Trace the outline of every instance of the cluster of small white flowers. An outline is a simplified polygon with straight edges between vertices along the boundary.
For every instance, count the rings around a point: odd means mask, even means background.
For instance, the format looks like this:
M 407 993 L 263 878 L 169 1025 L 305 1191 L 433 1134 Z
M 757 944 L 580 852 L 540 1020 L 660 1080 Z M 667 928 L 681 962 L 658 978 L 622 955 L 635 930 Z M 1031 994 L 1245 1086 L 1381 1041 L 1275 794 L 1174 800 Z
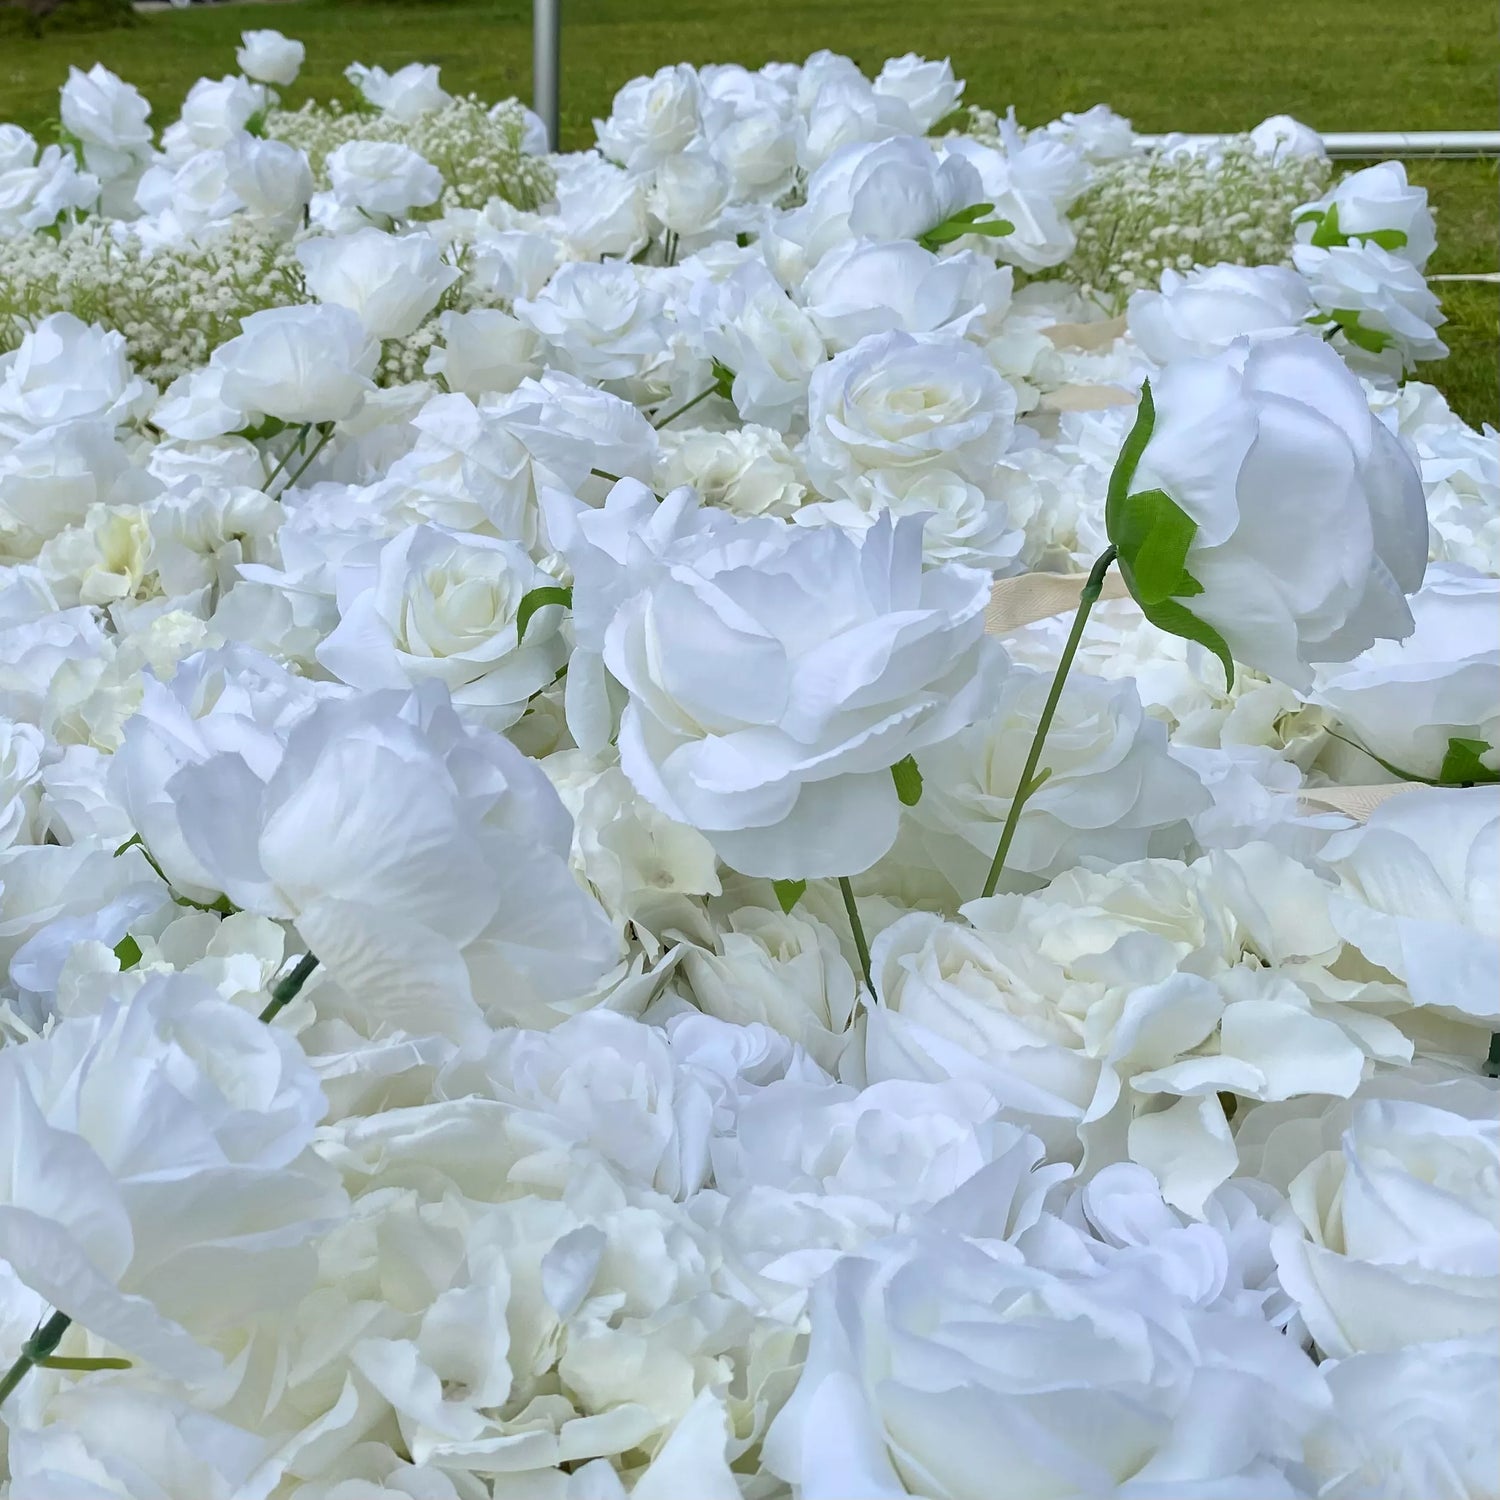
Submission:
M 409 147 L 438 169 L 444 181 L 440 207 L 481 209 L 495 196 L 524 209 L 535 208 L 553 196 L 555 176 L 545 157 L 526 152 L 524 145 L 529 127 L 525 109 L 512 99 L 491 107 L 472 95 L 450 97 L 437 108 L 407 119 L 367 109 L 345 109 L 337 102 L 308 101 L 295 111 L 271 109 L 264 120 L 265 134 L 305 151 L 320 189 L 328 186 L 326 159 L 340 146 L 355 140 L 389 141 Z
M 948 62 L 896 57 L 873 80 L 835 53 L 762 68 L 671 66 L 622 87 L 591 151 L 549 157 L 525 112 L 452 100 L 432 65 L 349 69 L 372 113 L 298 112 L 301 144 L 254 133 L 304 58 L 301 43 L 245 33 L 237 76 L 199 81 L 158 141 L 143 96 L 102 68 L 69 77 L 61 111 L 81 161 L 1 128 L 0 216 L 16 284 L 0 396 L 0 1500 L 1030 1500 L 1034 1499 L 1473 1500 L 1500 1471 L 1500 1225 L 1500 457 L 1407 370 L 1440 349 L 1426 195 L 1394 164 L 1300 185 L 1269 263 L 1168 266 L 1112 319 L 1077 278 L 1077 204 L 1142 152 L 1130 124 L 1101 106 L 1041 127 L 938 136 L 964 93 Z M 1248 149 L 1320 160 L 1311 131 L 1273 118 Z M 532 163 L 503 178 L 477 110 Z
M 48 315 L 62 311 L 125 335 L 131 364 L 145 377 L 161 386 L 205 363 L 212 351 L 239 331 L 241 320 L 255 312 L 303 299 L 301 270 L 285 235 L 241 219 L 200 241 L 149 248 L 132 238 L 116 239 L 103 223 L 87 222 L 57 237 L 38 235 L 8 241 L 0 258 L 0 353 L 18 347 L 27 331 Z
M 1187 271 L 1198 265 L 1290 263 L 1292 210 L 1325 192 L 1330 177 L 1327 159 L 1294 155 L 1276 158 L 1254 149 L 1247 140 L 1227 142 L 1212 154 L 1160 148 L 1099 166 L 1093 183 L 1071 214 L 1079 244 L 1064 273 L 1082 292 L 1116 313 L 1135 289 L 1156 286 L 1164 269 Z

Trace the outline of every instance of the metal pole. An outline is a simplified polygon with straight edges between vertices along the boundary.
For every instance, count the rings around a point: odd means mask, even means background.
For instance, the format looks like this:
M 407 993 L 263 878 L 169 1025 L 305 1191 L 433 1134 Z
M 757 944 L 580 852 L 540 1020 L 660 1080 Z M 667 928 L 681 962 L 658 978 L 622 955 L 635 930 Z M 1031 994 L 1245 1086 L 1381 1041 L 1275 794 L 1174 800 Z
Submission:
M 1329 133 L 1321 135 L 1325 150 L 1329 158 L 1398 157 L 1476 157 L 1500 155 L 1500 131 L 1461 131 Z M 1231 138 L 1217 134 L 1189 134 L 1174 138 L 1197 144 L 1209 144 Z M 1147 148 L 1161 145 L 1168 137 L 1149 135 L 1138 138 Z
M 559 149 L 560 16 L 560 0 L 533 0 L 533 109 L 545 126 L 549 147 L 553 152 Z

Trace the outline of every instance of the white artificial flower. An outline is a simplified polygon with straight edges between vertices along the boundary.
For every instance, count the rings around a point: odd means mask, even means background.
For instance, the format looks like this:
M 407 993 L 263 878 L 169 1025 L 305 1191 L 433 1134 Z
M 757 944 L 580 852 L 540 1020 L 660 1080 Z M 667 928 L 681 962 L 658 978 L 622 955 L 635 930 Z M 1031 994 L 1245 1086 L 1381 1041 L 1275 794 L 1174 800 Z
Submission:
M 1369 241 L 1329 248 L 1300 244 L 1293 247 L 1293 260 L 1320 311 L 1339 330 L 1334 341 L 1351 366 L 1375 377 L 1395 381 L 1420 361 L 1441 359 L 1449 352 L 1436 331 L 1446 319 L 1420 271 L 1406 259 Z
M 731 184 L 726 172 L 708 151 L 700 149 L 675 153 L 656 166 L 647 198 L 648 209 L 664 228 L 687 238 L 701 237 L 711 231 L 728 203 Z
M 1403 642 L 1381 641 L 1348 663 L 1320 670 L 1314 700 L 1333 711 L 1346 734 L 1361 747 L 1413 777 L 1437 778 L 1452 740 L 1468 740 L 1484 772 L 1500 771 L 1500 582 L 1446 565 L 1430 566 L 1422 588 L 1409 598 L 1416 629 Z
M 701 89 L 695 72 L 687 63 L 661 67 L 652 76 L 635 78 L 616 93 L 608 120 L 594 121 L 600 152 L 610 160 L 633 171 L 649 169 L 679 153 L 691 144 L 701 129 Z
M 874 82 L 874 93 L 899 99 L 910 111 L 919 130 L 927 131 L 957 108 L 964 92 L 964 82 L 955 78 L 950 60 L 930 61 L 912 53 L 886 61 Z
M 335 1178 L 309 1148 L 325 1102 L 297 1043 L 185 976 L 149 980 L 128 1001 L 115 1001 L 95 1016 L 61 1021 L 41 1041 L 0 1051 L 8 1137 L 16 1150 L 0 1180 L 0 1251 L 22 1280 L 80 1326 L 171 1374 L 200 1379 L 220 1363 L 205 1345 L 218 1329 L 280 1302 L 314 1268 L 304 1242 L 344 1205 Z
M 288 231 L 298 227 L 313 193 L 313 176 L 305 152 L 284 142 L 239 135 L 223 149 L 224 183 L 246 212 L 266 225 Z
M 980 178 L 978 200 L 994 205 L 994 216 L 1014 226 L 1008 234 L 987 241 L 999 258 L 1030 273 L 1065 263 L 1078 242 L 1067 212 L 1087 183 L 1087 168 L 1080 150 L 1059 140 L 1038 136 L 1005 152 L 961 135 L 943 143 L 951 161 L 963 160 Z
M 169 695 L 153 694 L 116 760 L 126 803 L 168 879 L 198 889 L 220 889 L 241 909 L 291 922 L 335 982 L 392 1025 L 462 1037 L 481 1029 L 484 1012 L 515 1014 L 572 998 L 606 973 L 616 959 L 616 939 L 597 903 L 578 888 L 567 866 L 569 822 L 544 774 L 501 737 L 463 726 L 436 682 L 416 694 L 380 693 L 319 704 L 282 731 L 209 713 L 195 722 Z
M 345 68 L 345 75 L 355 86 L 367 102 L 393 119 L 408 123 L 440 109 L 450 101 L 450 96 L 439 85 L 439 68 L 435 65 L 425 65 L 413 62 L 399 69 L 393 74 L 378 66 L 371 67 L 355 62 Z
M 439 377 L 450 391 L 477 398 L 489 393 L 507 393 L 541 372 L 540 338 L 511 314 L 496 308 L 476 308 L 466 312 L 451 310 L 441 313 L 437 320 L 441 343 L 435 345 L 424 366 L 425 373 Z
M 0 151 L 0 233 L 10 238 L 52 228 L 64 214 L 90 211 L 100 196 L 100 178 L 80 170 L 72 154 L 55 145 L 39 149 L 33 137 L 13 125 L 0 125 Z
M 39 841 L 34 837 L 46 739 L 33 725 L 0 718 L 0 850 L 16 843 L 31 844 Z
M 706 351 L 733 373 L 731 395 L 742 420 L 785 429 L 806 409 L 809 376 L 827 358 L 824 343 L 809 315 L 792 300 L 765 267 L 751 265 L 730 276 L 719 289 L 717 304 L 708 320 L 705 332 Z
M 1130 121 L 1104 104 L 1097 104 L 1081 112 L 1065 111 L 1055 120 L 1043 127 L 1045 134 L 1078 149 L 1089 163 L 1117 162 L 1132 155 L 1137 150 L 1135 134 Z
M 1315 159 L 1325 158 L 1326 154 L 1321 136 L 1309 126 L 1289 115 L 1272 115 L 1250 130 L 1249 139 L 1256 152 L 1281 160 L 1300 157 Z
M 1185 276 L 1169 267 L 1162 272 L 1160 291 L 1137 291 L 1130 298 L 1127 311 L 1130 333 L 1146 356 L 1163 366 L 1183 357 L 1207 357 L 1220 353 L 1242 335 L 1256 342 L 1295 333 L 1316 309 L 1306 286 L 1298 273 L 1281 266 L 1240 266 L 1224 264 L 1192 271 Z
M 189 89 L 177 121 L 163 133 L 162 145 L 169 158 L 181 160 L 197 152 L 222 148 L 236 135 L 245 129 L 252 119 L 267 108 L 268 98 L 265 87 L 240 76 L 226 76 L 218 81 L 200 77 Z
M 286 423 L 336 422 L 352 416 L 373 386 L 372 378 L 379 348 L 355 312 L 339 305 L 302 305 L 259 311 L 242 320 L 240 334 L 215 350 L 211 366 L 221 377 L 219 399 L 231 408 L 275 417 Z
M 365 690 L 412 686 L 433 679 L 445 683 L 457 707 L 468 710 L 473 721 L 504 730 L 522 715 L 530 698 L 552 682 L 566 660 L 568 649 L 560 635 L 561 609 L 556 602 L 528 609 L 521 637 L 521 609 L 531 591 L 555 585 L 517 544 L 478 536 L 461 536 L 420 525 L 402 533 L 384 545 L 372 565 L 342 568 L 337 582 L 340 622 L 317 650 L 317 659 L 340 680 Z
M 1415 1343 L 1493 1333 L 1500 1322 L 1500 1233 L 1493 1216 L 1493 1183 L 1500 1168 L 1500 1126 L 1493 1117 L 1494 1089 L 1478 1116 L 1408 1099 L 1356 1099 L 1333 1113 L 1345 1123 L 1341 1133 L 1293 1178 L 1288 1188 L 1292 1212 L 1278 1223 L 1272 1241 L 1281 1278 L 1321 1352 L 1336 1359 L 1363 1352 L 1389 1353 Z
M 840 1260 L 814 1292 L 808 1358 L 791 1400 L 774 1421 L 765 1445 L 765 1463 L 807 1500 L 942 1494 L 961 1500 L 1070 1492 L 1108 1495 L 1214 1492 L 1293 1497 L 1304 1435 L 1329 1401 L 1312 1361 L 1258 1316 L 1238 1316 L 1186 1303 L 1148 1250 L 1122 1249 L 1099 1272 L 1072 1274 L 1026 1264 L 1019 1255 L 941 1232 L 882 1244 Z M 1236 1415 L 1213 1421 L 1221 1399 Z
M 730 913 L 719 928 L 715 950 L 688 948 L 681 969 L 695 1001 L 706 1014 L 737 1024 L 764 1023 L 803 1047 L 823 1067 L 832 1069 L 849 1041 L 857 990 L 855 975 L 843 955 L 836 934 L 815 916 L 798 911 L 787 914 L 758 907 L 746 907 Z
M 642 376 L 665 357 L 665 341 L 661 318 L 664 302 L 629 264 L 573 262 L 561 268 L 534 299 L 518 299 L 513 306 L 516 318 L 545 341 L 550 363 L 571 374 L 596 383 Z
M 1328 193 L 1311 203 L 1300 206 L 1293 215 L 1297 242 L 1320 244 L 1327 240 L 1334 244 L 1368 239 L 1422 270 L 1436 246 L 1436 232 L 1425 188 L 1408 183 L 1405 166 L 1400 161 L 1387 161 L 1343 176 Z
M 1044 879 L 1058 876 L 1088 857 L 1118 863 L 1184 853 L 1188 842 L 1188 821 L 1209 802 L 1194 774 L 1169 756 L 1165 728 L 1146 717 L 1132 682 L 1110 683 L 1080 675 L 1067 683 L 1046 742 L 1048 781 L 1026 802 L 1007 861 L 1007 868 Z M 928 861 L 964 899 L 978 894 L 995 853 L 1050 686 L 1049 675 L 1018 666 L 1004 679 L 987 716 L 955 736 L 918 753 L 925 792 L 908 816 L 920 831 L 915 839 Z
M 975 717 L 997 660 L 982 643 L 982 613 L 990 592 L 987 576 L 958 566 L 922 572 L 920 522 L 881 520 L 856 541 L 836 528 L 800 528 L 766 519 L 735 521 L 722 537 L 703 536 L 618 607 L 605 632 L 604 661 L 629 696 L 618 735 L 622 767 L 642 794 L 671 816 L 706 833 L 726 862 L 748 874 L 795 878 L 859 873 L 886 852 L 894 840 L 899 806 L 890 767 L 915 750 L 942 739 Z
M 246 76 L 261 83 L 287 86 L 294 82 L 305 58 L 306 48 L 302 42 L 288 38 L 275 29 L 248 30 L 241 34 L 241 46 L 236 52 L 236 61 Z
M 1397 1500 L 1417 1494 L 1443 1500 L 1463 1500 L 1483 1493 L 1500 1465 L 1500 1437 L 1489 1415 L 1500 1400 L 1500 1359 L 1493 1334 L 1412 1344 L 1388 1353 L 1363 1353 L 1324 1364 L 1334 1408 L 1306 1440 L 1309 1464 L 1320 1483 L 1319 1494 L 1329 1500 Z
M 1163 490 L 1194 525 L 1183 566 L 1201 590 L 1169 601 L 1217 631 L 1234 657 L 1302 690 L 1311 685 L 1314 662 L 1350 660 L 1378 639 L 1403 639 L 1414 627 L 1405 595 L 1418 589 L 1427 562 L 1426 522 L 1418 473 L 1403 447 L 1370 414 L 1361 387 L 1336 354 L 1315 337 L 1300 335 L 1251 346 L 1238 344 L 1211 360 L 1181 359 L 1165 372 L 1154 389 L 1155 424 L 1133 478 L 1133 491 Z
M 97 63 L 86 73 L 70 66 L 68 79 L 60 91 L 59 110 L 62 126 L 82 143 L 85 166 L 103 182 L 137 171 L 151 153 L 153 139 L 148 120 L 152 108 L 147 100 L 134 88 Z
M 649 242 L 645 179 L 596 156 L 591 155 L 573 160 L 559 173 L 557 191 L 559 225 L 574 255 L 583 259 L 606 256 L 630 260 Z
M 897 332 L 868 337 L 815 371 L 809 387 L 809 431 L 805 458 L 812 481 L 825 496 L 861 499 L 869 493 L 871 471 L 900 471 L 912 477 L 924 470 L 945 469 L 983 488 L 992 479 L 995 465 L 1010 444 L 1017 401 L 1015 392 L 973 344 L 951 337 L 918 338 Z
M 12 351 L 0 357 L 0 439 L 13 443 L 61 424 L 89 418 L 114 427 L 143 415 L 155 393 L 131 368 L 125 339 L 119 332 L 96 324 L 86 324 L 69 312 L 57 312 L 37 322 Z
M 442 192 L 442 179 L 436 168 L 412 148 L 394 141 L 354 140 L 341 145 L 328 156 L 325 165 L 333 194 L 340 204 L 375 215 L 400 216 L 414 207 L 425 207 L 436 202 Z
M 705 503 L 744 516 L 771 515 L 785 518 L 795 514 L 807 495 L 805 478 L 790 449 L 773 428 L 752 424 L 722 432 L 705 429 L 662 432 L 655 480 L 663 493 L 684 485 L 691 486 Z
M 371 226 L 348 235 L 305 239 L 297 250 L 307 289 L 319 302 L 345 307 L 357 314 L 369 334 L 376 339 L 402 338 L 413 333 L 460 274 L 457 268 L 443 260 L 441 245 L 427 234 L 393 235 Z
M 1500 1021 L 1500 788 L 1443 789 L 1414 787 L 1379 805 L 1364 825 L 1333 836 L 1321 855 L 1340 882 L 1341 892 L 1331 907 L 1340 933 L 1374 963 L 1405 982 L 1415 1003 L 1491 1029 Z

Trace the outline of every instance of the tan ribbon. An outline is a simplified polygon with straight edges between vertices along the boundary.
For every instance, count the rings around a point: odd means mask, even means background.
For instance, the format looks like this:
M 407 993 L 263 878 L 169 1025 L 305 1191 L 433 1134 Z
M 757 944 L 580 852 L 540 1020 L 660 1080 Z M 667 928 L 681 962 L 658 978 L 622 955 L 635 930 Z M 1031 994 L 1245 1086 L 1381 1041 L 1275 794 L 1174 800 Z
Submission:
M 1127 320 L 1124 314 L 1108 320 L 1082 323 L 1066 322 L 1048 326 L 1040 331 L 1057 347 L 1063 349 L 1094 351 L 1110 347 L 1127 331 Z
M 1035 410 L 1046 412 L 1077 412 L 1101 410 L 1116 407 L 1136 405 L 1139 399 L 1137 393 L 1109 384 L 1068 384 L 1042 394 L 1039 398 Z
M 997 580 L 992 588 L 991 599 L 985 615 L 985 631 L 990 634 L 1006 634 L 1038 621 L 1076 610 L 1087 574 L 1029 573 Z M 1119 572 L 1112 571 L 1105 577 L 1101 598 L 1116 599 L 1128 597 L 1128 590 Z
M 1299 794 L 1300 802 L 1311 805 L 1307 811 L 1331 810 L 1341 813 L 1363 824 L 1377 808 L 1393 797 L 1416 787 L 1420 783 L 1402 782 L 1363 786 L 1339 786 L 1303 788 Z

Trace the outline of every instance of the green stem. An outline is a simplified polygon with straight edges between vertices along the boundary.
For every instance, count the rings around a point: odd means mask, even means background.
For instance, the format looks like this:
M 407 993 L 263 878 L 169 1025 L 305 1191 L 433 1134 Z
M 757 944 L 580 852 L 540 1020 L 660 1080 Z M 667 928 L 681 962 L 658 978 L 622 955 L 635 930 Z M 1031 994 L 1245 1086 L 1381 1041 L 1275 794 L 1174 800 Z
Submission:
M 1058 664 L 1016 792 L 1013 796 L 997 849 L 982 891 L 982 896 L 987 898 L 994 894 L 1015 834 L 1023 808 L 1040 783 L 1035 778 L 1044 744 L 1092 607 L 1101 594 L 1105 576 L 1118 554 L 1112 543 L 1096 561 L 1082 589 L 1073 625 Z
M 840 877 L 838 882 L 849 921 L 865 984 L 870 993 L 874 994 L 869 948 L 850 881 L 847 877 Z
M 284 494 L 297 483 L 328 443 L 333 435 L 333 425 L 329 424 L 321 433 L 319 438 L 301 465 L 289 475 L 278 494 Z
M 318 960 L 314 954 L 306 953 L 298 962 L 294 969 L 273 987 L 269 1003 L 260 1014 L 259 1020 L 270 1023 L 300 991 L 317 966 Z
M 312 423 L 302 424 L 293 443 L 288 447 L 287 451 L 266 477 L 262 488 L 264 492 L 269 493 L 270 487 L 278 475 L 283 471 L 294 456 L 301 451 L 311 430 Z
M 660 430 L 715 393 L 718 389 L 719 384 L 715 383 L 660 420 L 654 421 L 652 425 L 655 430 Z
M 590 473 L 595 476 L 603 478 L 613 483 L 617 483 L 621 482 L 621 476 L 601 469 L 597 468 L 591 468 Z
M 32 1367 L 52 1355 L 72 1321 L 70 1316 L 61 1312 L 54 1312 L 32 1337 L 25 1342 L 16 1360 L 0 1381 L 0 1406 L 6 1401 Z

